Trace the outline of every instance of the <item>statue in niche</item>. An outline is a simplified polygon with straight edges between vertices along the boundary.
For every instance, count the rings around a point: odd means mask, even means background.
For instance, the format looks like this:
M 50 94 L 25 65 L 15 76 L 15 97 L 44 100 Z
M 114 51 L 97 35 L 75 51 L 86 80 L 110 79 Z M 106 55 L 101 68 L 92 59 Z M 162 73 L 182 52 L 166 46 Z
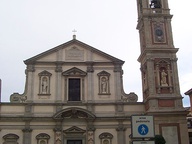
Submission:
M 41 90 L 42 94 L 47 94 L 48 92 L 48 81 L 47 77 L 43 77 L 42 80 Z
M 151 2 L 150 7 L 153 8 L 161 8 L 161 1 L 159 0 L 151 0 Z
M 103 143 L 104 144 L 109 144 L 109 141 L 108 140 L 104 140 Z
M 106 77 L 102 77 L 101 80 L 101 93 L 107 93 L 107 91 L 108 81 Z
M 164 69 L 163 71 L 162 69 L 161 74 L 161 86 L 168 86 L 167 79 L 167 74 Z
M 40 144 L 46 144 L 46 143 L 43 139 L 42 141 L 41 139 Z

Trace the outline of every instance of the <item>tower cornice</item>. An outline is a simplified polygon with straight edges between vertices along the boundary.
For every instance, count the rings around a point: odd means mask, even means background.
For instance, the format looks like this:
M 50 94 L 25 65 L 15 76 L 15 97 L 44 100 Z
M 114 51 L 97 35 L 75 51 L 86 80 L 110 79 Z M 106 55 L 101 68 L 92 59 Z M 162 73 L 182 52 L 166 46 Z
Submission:
M 146 57 L 147 54 L 151 54 L 152 52 L 152 54 L 159 53 L 171 53 L 176 54 L 179 49 L 180 48 L 148 48 L 143 51 L 142 52 L 139 57 L 138 60 L 140 63 L 144 57 Z

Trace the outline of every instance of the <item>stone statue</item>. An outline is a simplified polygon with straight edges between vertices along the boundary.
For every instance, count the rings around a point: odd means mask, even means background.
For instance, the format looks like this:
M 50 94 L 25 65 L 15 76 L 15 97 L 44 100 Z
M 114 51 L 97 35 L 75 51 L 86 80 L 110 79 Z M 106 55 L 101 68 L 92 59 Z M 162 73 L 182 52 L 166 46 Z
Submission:
M 167 81 L 167 74 L 164 69 L 163 71 L 162 69 L 161 76 L 161 86 L 168 86 Z
M 106 77 L 102 77 L 101 80 L 101 92 L 103 93 L 107 93 L 107 88 L 108 82 Z
M 48 82 L 47 77 L 43 77 L 42 82 L 42 94 L 47 94 L 48 92 Z

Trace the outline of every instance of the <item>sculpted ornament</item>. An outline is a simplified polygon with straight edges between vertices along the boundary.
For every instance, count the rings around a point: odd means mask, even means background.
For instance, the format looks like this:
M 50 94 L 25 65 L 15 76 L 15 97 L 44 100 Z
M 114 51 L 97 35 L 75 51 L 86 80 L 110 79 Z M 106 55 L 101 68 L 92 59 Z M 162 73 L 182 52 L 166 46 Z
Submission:
M 130 92 L 132 93 L 122 95 L 121 98 L 122 101 L 125 102 L 137 102 L 138 98 L 138 97 L 134 92 Z
M 61 144 L 61 132 L 60 131 L 56 131 L 55 134 L 55 140 L 56 144 Z
M 13 103 L 22 103 L 26 102 L 27 98 L 28 97 L 24 94 L 14 93 L 10 96 L 10 102 Z

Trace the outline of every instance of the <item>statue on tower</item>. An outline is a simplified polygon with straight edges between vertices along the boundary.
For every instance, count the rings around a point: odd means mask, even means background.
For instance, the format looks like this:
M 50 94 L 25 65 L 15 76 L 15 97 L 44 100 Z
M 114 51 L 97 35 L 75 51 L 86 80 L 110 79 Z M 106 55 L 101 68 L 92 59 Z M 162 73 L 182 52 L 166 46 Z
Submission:
M 153 8 L 161 8 L 161 0 L 151 0 L 151 2 L 150 7 Z

